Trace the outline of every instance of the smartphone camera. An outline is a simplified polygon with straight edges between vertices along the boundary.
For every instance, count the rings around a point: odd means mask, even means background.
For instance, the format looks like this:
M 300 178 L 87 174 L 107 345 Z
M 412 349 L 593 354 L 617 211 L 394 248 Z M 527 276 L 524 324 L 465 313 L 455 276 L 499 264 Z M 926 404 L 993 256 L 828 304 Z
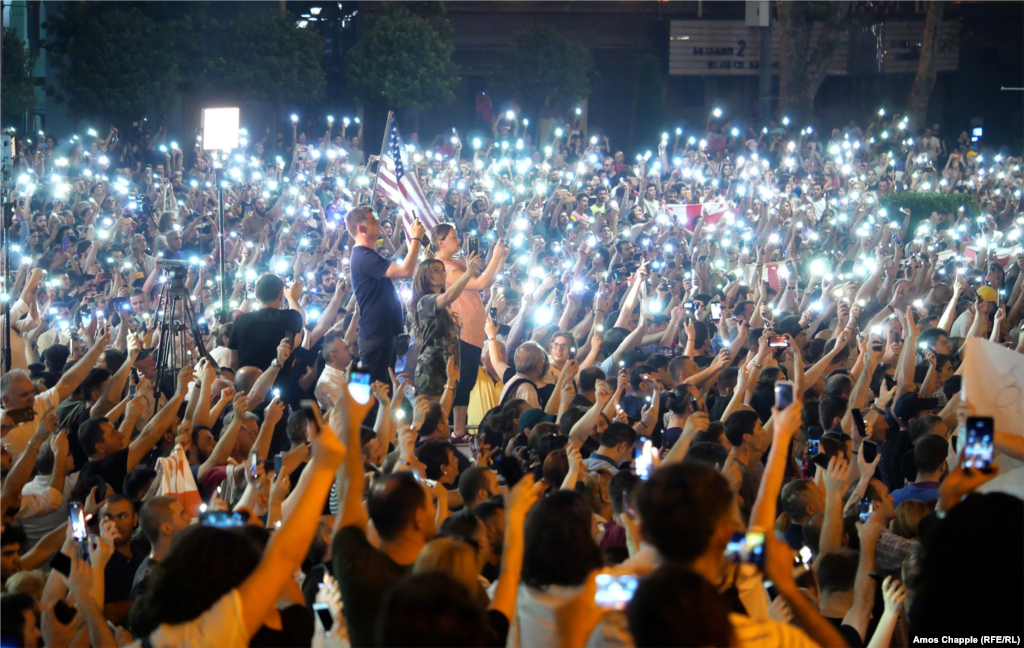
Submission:
M 738 564 L 752 564 L 762 568 L 764 562 L 764 544 L 765 538 L 764 533 L 756 530 L 747 530 L 749 531 L 735 533 L 727 545 L 725 556 L 728 561 Z
M 873 500 L 869 497 L 862 497 L 859 502 L 859 518 L 862 523 L 866 523 L 873 513 Z
M 861 437 L 867 437 L 867 431 L 865 421 L 862 413 L 859 408 L 851 408 L 851 414 L 854 422 Z
M 794 390 L 792 382 L 784 381 L 777 381 L 775 384 L 775 405 L 779 410 L 783 410 L 793 403 L 794 399 Z
M 810 456 L 816 455 L 820 453 L 820 438 L 809 438 L 808 443 L 807 454 Z
M 642 436 L 637 439 L 635 446 L 635 459 L 634 463 L 636 475 L 642 480 L 646 480 L 649 478 L 653 461 L 651 455 L 652 442 L 648 437 Z
M 358 403 L 364 405 L 369 403 L 371 395 L 370 388 L 370 374 L 362 372 L 352 372 L 348 387 L 351 397 Z
M 596 576 L 596 585 L 595 602 L 600 608 L 608 610 L 623 610 L 632 599 L 638 587 L 638 578 L 634 575 L 616 575 L 601 573 Z
M 326 634 L 330 636 L 333 625 L 333 619 L 328 603 L 313 603 L 313 609 L 324 628 Z
M 72 528 L 73 537 L 80 542 L 86 540 L 88 533 L 86 524 L 83 504 L 79 502 L 71 502 L 69 505 L 69 515 Z
M 788 341 L 785 336 L 769 336 L 769 348 L 782 349 L 787 348 L 789 345 Z
M 866 463 L 870 464 L 875 461 L 878 453 L 878 447 L 876 443 L 869 441 L 864 441 L 861 446 L 861 455 Z
M 258 474 L 258 469 L 260 464 L 258 452 L 252 451 L 250 458 L 250 469 L 252 478 L 257 478 Z
M 964 458 L 963 465 L 965 469 L 975 469 L 985 472 L 990 472 L 993 455 L 994 422 L 991 417 L 968 417 L 966 423 L 967 438 L 964 448 Z
M 722 309 L 720 303 L 711 303 L 710 306 L 710 316 L 713 321 L 717 321 L 721 320 L 722 314 Z

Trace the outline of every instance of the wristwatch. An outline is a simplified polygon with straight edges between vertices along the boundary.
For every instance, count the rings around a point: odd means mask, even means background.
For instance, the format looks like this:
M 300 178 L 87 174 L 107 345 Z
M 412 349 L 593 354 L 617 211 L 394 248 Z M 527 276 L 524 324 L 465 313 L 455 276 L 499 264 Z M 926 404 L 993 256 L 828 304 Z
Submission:
M 874 411 L 880 415 L 884 416 L 884 410 L 880 409 L 877 405 L 873 404 L 869 408 Z
M 274 358 L 271 363 L 270 366 L 272 368 L 279 368 L 281 367 L 281 363 L 276 359 L 278 358 Z

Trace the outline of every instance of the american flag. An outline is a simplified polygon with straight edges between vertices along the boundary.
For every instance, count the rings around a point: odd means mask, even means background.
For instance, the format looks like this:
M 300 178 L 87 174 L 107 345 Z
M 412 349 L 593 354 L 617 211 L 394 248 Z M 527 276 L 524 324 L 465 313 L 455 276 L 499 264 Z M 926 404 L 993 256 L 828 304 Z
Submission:
M 402 142 L 396 121 L 392 119 L 386 146 L 384 148 L 378 172 L 378 189 L 390 200 L 398 204 L 402 208 L 404 226 L 408 233 L 416 217 L 420 219 L 428 233 L 440 221 L 423 193 L 414 173 L 406 173 Z

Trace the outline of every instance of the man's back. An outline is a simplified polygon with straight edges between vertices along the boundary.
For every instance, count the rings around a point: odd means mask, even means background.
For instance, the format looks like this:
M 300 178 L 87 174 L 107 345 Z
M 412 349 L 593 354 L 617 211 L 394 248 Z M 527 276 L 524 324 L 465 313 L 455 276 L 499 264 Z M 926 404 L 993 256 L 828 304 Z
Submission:
M 283 310 L 268 308 L 263 308 L 256 311 L 240 315 L 235 319 L 230 338 L 228 348 L 238 352 L 238 367 L 254 366 L 262 370 L 268 369 L 271 363 L 275 359 L 277 347 L 289 332 L 293 335 L 301 332 L 303 324 L 301 315 L 295 310 Z
M 375 623 L 387 591 L 407 573 L 408 567 L 397 564 L 386 554 L 370 545 L 364 532 L 355 525 L 341 528 L 335 535 L 333 541 L 333 555 L 334 575 L 339 584 L 351 645 L 357 647 L 375 645 L 374 636 Z

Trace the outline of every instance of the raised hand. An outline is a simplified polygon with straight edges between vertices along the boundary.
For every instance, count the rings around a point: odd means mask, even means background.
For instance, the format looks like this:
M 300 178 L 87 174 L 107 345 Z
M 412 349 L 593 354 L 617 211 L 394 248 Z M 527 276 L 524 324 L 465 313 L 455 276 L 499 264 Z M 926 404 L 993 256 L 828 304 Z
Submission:
M 388 386 L 384 383 L 380 381 L 375 381 L 370 388 L 373 395 L 381 405 L 389 406 L 391 403 L 391 398 L 388 394 Z M 394 376 L 393 369 L 392 371 L 392 377 Z
M 194 378 L 195 372 L 192 365 L 185 365 L 179 372 L 177 380 L 177 389 L 180 394 L 184 394 Z
M 274 397 L 265 410 L 264 417 L 264 423 L 270 425 L 271 427 L 276 426 L 278 422 L 282 419 L 284 413 L 285 405 L 283 401 L 278 397 Z
M 454 356 L 450 356 L 447 361 L 446 371 L 447 381 L 447 385 L 454 388 L 455 384 L 458 382 L 460 374 L 458 365 L 455 361 Z
M 248 408 L 248 399 L 247 394 L 241 392 L 234 395 L 232 404 L 232 408 L 234 412 L 235 420 L 241 422 Z
M 898 613 L 907 595 L 906 587 L 900 581 L 896 580 L 891 576 L 887 576 L 883 582 L 882 589 L 885 612 L 893 615 Z
M 291 354 L 292 350 L 292 344 L 294 340 L 290 338 L 283 338 L 277 348 L 276 358 L 279 364 L 282 365 L 287 361 Z
M 850 468 L 848 463 L 839 456 L 830 458 L 824 478 L 825 489 L 827 493 L 838 493 L 841 497 L 845 492 L 850 480 Z

